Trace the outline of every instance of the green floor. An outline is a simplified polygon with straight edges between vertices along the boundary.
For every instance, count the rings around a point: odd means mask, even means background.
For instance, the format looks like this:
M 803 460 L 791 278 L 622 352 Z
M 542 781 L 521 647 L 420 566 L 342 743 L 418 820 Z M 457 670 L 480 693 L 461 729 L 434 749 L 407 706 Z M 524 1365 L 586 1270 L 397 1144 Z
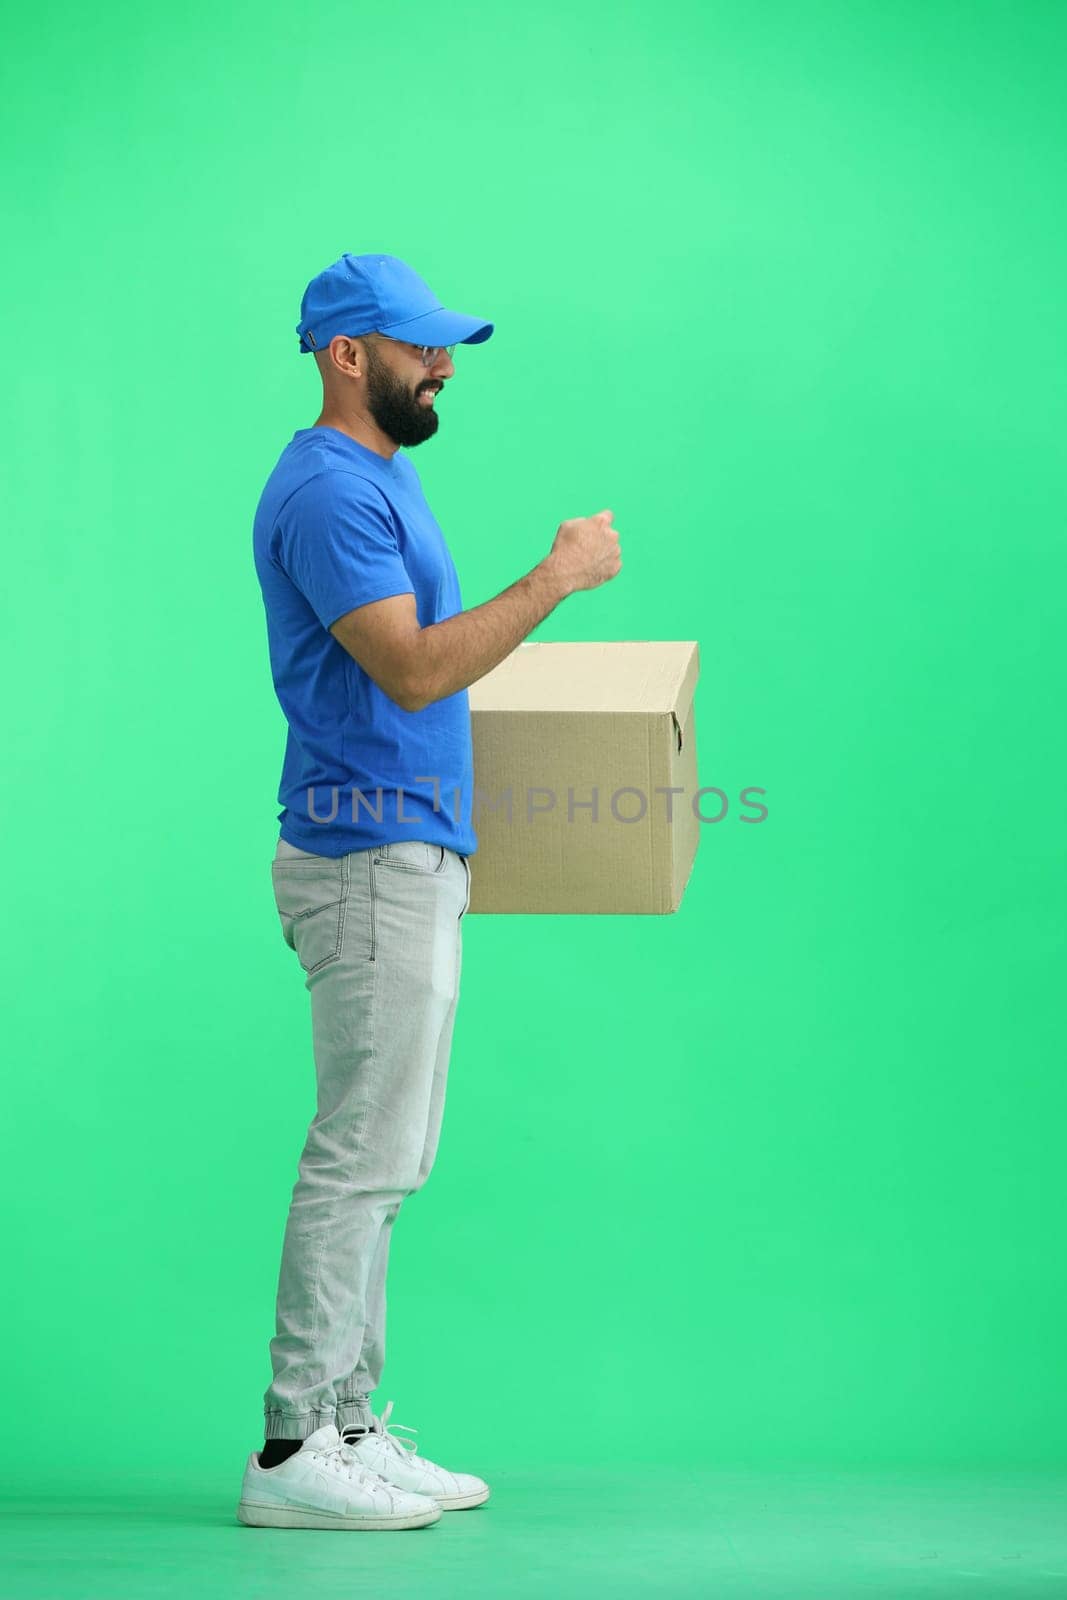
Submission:
M 574 1467 L 555 1473 L 507 1468 L 483 1471 L 495 1491 L 484 1507 L 447 1514 L 431 1528 L 390 1533 L 253 1530 L 234 1520 L 242 1467 L 197 1483 L 169 1479 L 161 1470 L 108 1495 L 93 1496 L 92 1459 L 69 1434 L 55 1441 L 56 1481 L 65 1487 L 59 1499 L 6 1490 L 0 1589 L 4 1600 L 146 1600 L 157 1595 L 192 1600 L 241 1597 L 380 1595 L 391 1600 L 470 1600 L 476 1597 L 628 1600 L 632 1597 L 759 1597 L 774 1600 L 920 1596 L 1067 1597 L 1067 1474 L 1016 1470 L 732 1469 L 686 1465 L 687 1442 L 678 1436 L 679 1469 Z M 71 1484 L 85 1489 L 83 1497 L 66 1498 Z

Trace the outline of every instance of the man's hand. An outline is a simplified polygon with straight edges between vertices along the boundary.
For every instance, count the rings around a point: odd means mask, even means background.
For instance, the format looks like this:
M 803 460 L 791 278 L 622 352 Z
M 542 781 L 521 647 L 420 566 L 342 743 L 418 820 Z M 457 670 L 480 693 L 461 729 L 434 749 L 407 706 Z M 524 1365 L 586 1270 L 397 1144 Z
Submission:
M 598 587 L 619 573 L 622 566 L 618 532 L 611 525 L 614 512 L 608 509 L 589 517 L 570 519 L 560 524 L 551 550 L 544 563 L 557 571 L 566 593 Z

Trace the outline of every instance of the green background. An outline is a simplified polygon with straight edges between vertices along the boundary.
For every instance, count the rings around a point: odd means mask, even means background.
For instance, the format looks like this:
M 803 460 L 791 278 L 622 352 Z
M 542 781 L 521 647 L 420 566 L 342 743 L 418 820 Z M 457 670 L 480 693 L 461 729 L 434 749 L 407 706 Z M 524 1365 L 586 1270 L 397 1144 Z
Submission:
M 93 1489 L 146 1475 L 133 1439 L 151 1439 L 152 1470 L 219 1487 L 220 1527 L 231 1523 L 246 1453 L 259 1445 L 282 1230 L 314 1094 L 307 992 L 278 928 L 270 881 L 285 726 L 272 689 L 250 528 L 261 487 L 290 435 L 318 415 L 320 384 L 294 333 L 305 282 L 343 251 L 399 254 L 454 308 L 496 321 L 488 344 L 458 348 L 436 438 L 409 453 L 456 561 L 467 607 L 491 598 L 542 558 L 561 519 L 613 508 L 625 565 L 616 581 L 562 603 L 535 639 L 698 639 L 697 735 L 701 784 L 766 789 L 767 822 L 706 825 L 685 900 L 674 917 L 470 917 L 442 1143 L 430 1184 L 403 1209 L 392 1244 L 385 1400 L 435 1460 L 505 1479 L 645 1463 L 661 1485 L 697 1469 L 1044 1470 L 1065 1464 L 1063 691 L 1067 14 L 1058 4 L 549 4 L 525 14 L 502 4 L 258 4 L 24 10 L 1 71 L 10 232 L 4 271 L 6 818 L 6 1422 L 2 1475 L 49 1498 L 57 1448 L 90 1466 Z M 507 1504 L 495 1504 L 448 1525 L 501 1529 Z

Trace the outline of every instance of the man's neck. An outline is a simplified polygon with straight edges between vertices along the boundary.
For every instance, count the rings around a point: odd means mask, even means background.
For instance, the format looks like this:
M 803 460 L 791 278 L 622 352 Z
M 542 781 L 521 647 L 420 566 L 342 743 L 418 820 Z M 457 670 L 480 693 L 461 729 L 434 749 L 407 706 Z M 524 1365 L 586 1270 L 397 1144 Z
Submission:
M 324 412 L 311 426 L 328 426 L 344 433 L 366 448 L 388 460 L 392 459 L 398 447 L 393 440 L 389 439 L 380 429 L 369 427 L 361 421 L 334 416 Z

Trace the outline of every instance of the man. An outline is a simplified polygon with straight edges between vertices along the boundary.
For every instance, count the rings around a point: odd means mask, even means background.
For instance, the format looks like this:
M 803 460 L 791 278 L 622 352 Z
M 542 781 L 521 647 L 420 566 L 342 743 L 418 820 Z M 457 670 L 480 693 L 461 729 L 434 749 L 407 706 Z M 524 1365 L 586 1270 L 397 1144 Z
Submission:
M 439 392 L 454 375 L 453 348 L 488 340 L 494 324 L 444 309 L 420 276 L 394 256 L 345 254 L 307 285 L 297 329 L 301 352 L 314 354 L 324 385 L 320 416 L 290 439 L 266 484 L 254 518 L 254 559 L 263 594 L 273 682 L 288 725 L 272 883 L 283 936 L 299 961 L 310 996 L 318 1102 L 300 1161 L 283 1243 L 270 1386 L 264 1395 L 264 1450 L 249 1455 L 237 1517 L 250 1525 L 396 1529 L 424 1526 L 489 1498 L 488 1484 L 413 1453 L 370 1405 L 384 1365 L 385 1282 L 391 1232 L 403 1199 L 425 1184 L 436 1155 L 459 987 L 462 920 L 470 901 L 473 779 L 467 687 L 502 661 L 565 596 L 615 577 L 622 565 L 611 510 L 562 523 L 544 560 L 494 599 L 463 612 L 456 569 L 406 450 L 437 433 Z

